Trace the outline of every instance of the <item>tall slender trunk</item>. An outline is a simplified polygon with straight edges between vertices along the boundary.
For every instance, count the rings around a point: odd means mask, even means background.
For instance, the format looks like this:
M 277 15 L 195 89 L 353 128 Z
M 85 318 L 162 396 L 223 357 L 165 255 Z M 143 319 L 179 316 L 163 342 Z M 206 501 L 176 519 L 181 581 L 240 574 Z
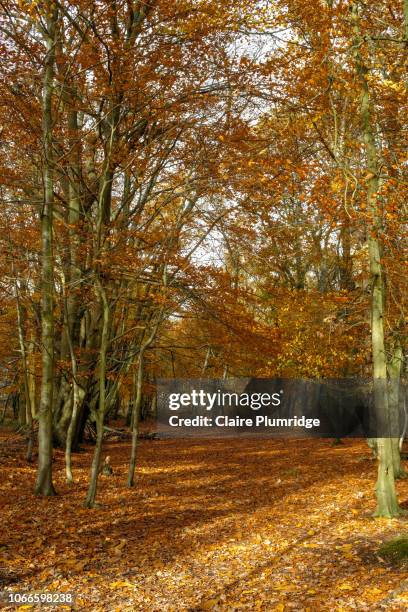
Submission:
M 140 411 L 142 396 L 143 370 L 143 352 L 141 351 L 139 355 L 139 360 L 138 367 L 134 374 L 136 378 L 134 387 L 136 391 L 136 396 L 134 400 L 132 414 L 132 442 L 127 484 L 128 487 L 134 487 L 134 478 L 136 463 L 137 448 L 139 425 Z
M 206 352 L 205 358 L 201 372 L 201 377 L 203 377 L 206 371 L 209 364 L 209 361 L 211 353 L 211 346 L 209 345 Z
M 159 312 L 149 337 L 141 344 L 139 354 L 139 360 L 137 372 L 136 391 L 136 397 L 133 405 L 132 416 L 132 441 L 131 454 L 129 466 L 128 479 L 127 483 L 128 487 L 132 487 L 134 483 L 134 475 L 136 464 L 137 441 L 138 435 L 138 428 L 142 395 L 143 371 L 143 366 L 144 354 L 146 350 L 152 343 L 156 337 L 157 332 L 163 316 L 164 308 L 162 307 Z
M 85 395 L 84 389 L 79 385 L 78 378 L 78 374 L 77 361 L 73 344 L 72 339 L 70 326 L 67 323 L 67 340 L 71 359 L 73 395 L 72 413 L 66 436 L 65 453 L 66 476 L 67 482 L 71 483 L 73 481 L 71 455 L 72 447 L 81 403 Z M 65 307 L 68 311 L 67 302 L 65 298 Z
M 34 351 L 35 341 L 35 333 L 32 327 L 29 331 L 29 337 L 27 343 L 26 353 L 27 357 L 27 363 L 28 369 L 27 374 L 28 378 L 30 399 L 30 403 L 32 414 L 33 419 L 37 419 L 36 400 L 36 388 L 35 365 Z
M 83 392 L 75 380 L 73 391 L 73 404 L 71 418 L 66 437 L 65 450 L 66 481 L 70 483 L 73 482 L 72 467 L 72 447 L 78 419 L 80 404 L 84 396 Z
M 34 434 L 33 429 L 33 423 L 30 388 L 28 374 L 28 368 L 26 348 L 24 334 L 24 315 L 20 297 L 20 290 L 18 286 L 17 280 L 15 277 L 15 286 L 17 310 L 17 320 L 19 343 L 23 369 L 23 375 L 25 399 L 26 418 L 26 422 L 28 429 L 27 449 L 26 458 L 30 463 L 32 461 L 33 443 Z
M 377 426 L 385 436 L 390 422 L 387 386 L 387 366 L 385 348 L 384 323 L 384 299 L 385 295 L 384 272 L 381 257 L 381 210 L 378 198 L 379 182 L 379 165 L 373 125 L 372 110 L 367 75 L 368 69 L 364 62 L 360 49 L 364 41 L 360 33 L 359 10 L 359 3 L 355 1 L 352 5 L 352 22 L 354 37 L 353 45 L 356 73 L 360 89 L 360 117 L 367 168 L 367 209 L 371 218 L 367 229 L 369 260 L 371 283 L 371 335 L 374 387 L 374 401 Z M 378 474 L 376 488 L 377 504 L 375 516 L 390 517 L 399 515 L 401 511 L 398 504 L 395 487 L 392 440 L 390 436 L 377 438 Z
M 47 54 L 45 59 L 43 87 L 43 130 L 45 159 L 44 164 L 44 203 L 41 216 L 41 257 L 42 261 L 41 310 L 42 368 L 42 376 L 39 415 L 38 448 L 38 468 L 35 492 L 40 495 L 49 496 L 55 495 L 55 491 L 52 481 L 52 426 L 54 358 L 53 292 L 53 251 L 52 244 L 53 222 L 53 180 L 52 157 L 52 111 L 53 79 L 55 56 L 56 26 L 58 13 L 56 8 L 47 2 L 46 8 L 47 12 L 45 33 Z
M 97 279 L 96 285 L 102 309 L 103 320 L 100 346 L 99 369 L 98 375 L 99 377 L 99 404 L 96 413 L 96 424 L 97 436 L 90 476 L 90 481 L 87 496 L 83 506 L 91 509 L 95 503 L 102 448 L 103 437 L 104 419 L 106 411 L 106 382 L 107 360 L 107 354 L 109 334 L 109 327 L 110 311 L 106 293 L 99 279 Z
M 400 433 L 400 379 L 403 360 L 403 353 L 401 345 L 398 341 L 393 349 L 392 356 L 388 364 L 389 384 L 389 404 L 391 424 L 393 438 L 392 439 L 392 447 L 394 474 L 395 478 L 406 478 L 408 475 L 401 465 L 400 444 L 400 437 L 395 436 L 396 432 Z

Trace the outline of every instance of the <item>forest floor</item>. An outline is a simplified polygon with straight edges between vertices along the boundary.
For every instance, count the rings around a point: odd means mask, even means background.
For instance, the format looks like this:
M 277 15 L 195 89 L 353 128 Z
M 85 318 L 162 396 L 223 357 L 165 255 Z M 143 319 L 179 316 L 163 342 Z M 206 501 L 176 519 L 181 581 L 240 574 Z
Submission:
M 376 610 L 399 611 L 408 609 L 408 567 L 391 564 L 377 555 L 381 542 L 408 531 L 408 518 L 373 520 L 376 466 L 364 441 L 351 440 L 332 448 L 330 440 L 297 440 L 247 439 L 194 441 L 188 440 L 140 440 L 136 486 L 132 489 L 125 488 L 129 450 L 129 442 L 106 442 L 103 455 L 110 455 L 114 475 L 100 477 L 98 496 L 100 507 L 90 510 L 82 508 L 93 447 L 89 446 L 74 456 L 75 486 L 65 484 L 63 452 L 55 451 L 54 474 L 59 497 L 45 499 L 34 497 L 35 466 L 23 461 L 23 446 L 14 444 L 9 431 L 0 432 L 0 502 L 1 520 L 0 543 L 0 589 L 16 592 L 73 592 L 76 596 L 75 610 L 101 611 L 174 611 L 191 610 L 311 611 Z M 408 481 L 398 483 L 400 501 L 408 509 Z M 33 605 L 22 609 L 40 609 Z

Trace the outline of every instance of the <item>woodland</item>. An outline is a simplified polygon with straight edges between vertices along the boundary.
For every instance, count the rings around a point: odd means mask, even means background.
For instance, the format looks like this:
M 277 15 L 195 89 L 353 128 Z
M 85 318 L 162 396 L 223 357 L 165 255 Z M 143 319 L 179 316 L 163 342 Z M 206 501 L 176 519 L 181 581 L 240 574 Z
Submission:
M 190 378 L 372 379 L 375 410 L 380 419 L 395 420 L 407 380 L 408 230 L 408 0 L 229 0 L 0 0 L 0 509 L 0 598 L 5 609 L 43 609 L 36 603 L 9 604 L 7 593 L 62 592 L 75 594 L 70 610 L 227 611 L 407 610 L 408 604 L 408 487 L 404 438 L 284 440 L 269 438 L 210 440 L 165 440 L 156 434 L 156 380 Z

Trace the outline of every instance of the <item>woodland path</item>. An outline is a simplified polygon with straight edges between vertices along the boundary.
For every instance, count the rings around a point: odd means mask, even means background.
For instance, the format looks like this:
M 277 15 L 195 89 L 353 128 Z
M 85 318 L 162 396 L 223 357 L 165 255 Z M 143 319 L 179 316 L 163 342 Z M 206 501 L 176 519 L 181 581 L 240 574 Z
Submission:
M 128 442 L 108 442 L 103 453 L 111 456 L 114 476 L 100 476 L 99 507 L 93 510 L 82 509 L 92 448 L 74 456 L 76 486 L 70 487 L 64 482 L 63 453 L 55 450 L 55 480 L 59 496 L 51 499 L 35 498 L 32 494 L 36 469 L 22 461 L 21 447 L 9 441 L 10 432 L 1 432 L 0 472 L 2 531 L 0 538 L 0 590 L 27 591 L 73 591 L 77 596 L 75 609 L 98 611 L 265 610 L 328 611 L 355 610 L 405 611 L 408 606 L 407 567 L 393 566 L 376 555 L 379 545 L 385 540 L 408 530 L 408 519 L 376 520 L 370 518 L 375 506 L 373 491 L 376 468 L 363 441 L 349 440 L 343 445 L 332 448 L 330 440 L 279 441 L 254 439 L 193 441 L 181 440 L 141 440 L 139 448 L 137 486 L 130 490 L 125 488 L 129 447 Z M 397 484 L 402 505 L 408 508 L 408 482 Z

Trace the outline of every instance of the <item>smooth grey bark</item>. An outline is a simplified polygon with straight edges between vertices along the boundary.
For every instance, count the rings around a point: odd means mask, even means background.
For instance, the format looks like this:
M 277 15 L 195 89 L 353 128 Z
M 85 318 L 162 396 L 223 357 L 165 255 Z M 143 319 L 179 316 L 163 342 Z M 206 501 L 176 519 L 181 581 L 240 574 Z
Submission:
M 399 431 L 400 423 L 400 408 L 399 404 L 400 394 L 400 381 L 403 358 L 403 353 L 401 344 L 397 341 L 388 364 L 389 386 L 389 406 L 391 423 L 393 435 L 395 431 Z M 394 476 L 399 479 L 406 478 L 408 475 L 401 465 L 400 444 L 400 437 L 392 437 L 392 448 L 394 472 Z
M 53 198 L 52 137 L 53 122 L 52 109 L 53 83 L 55 57 L 56 27 L 58 16 L 58 10 L 48 1 L 46 7 L 47 14 L 44 34 L 46 41 L 46 55 L 44 65 L 43 90 L 43 112 L 44 166 L 44 203 L 41 215 L 41 328 L 42 354 L 42 374 L 40 404 L 38 417 L 39 421 L 38 442 L 38 469 L 35 490 L 36 494 L 47 496 L 56 495 L 52 480 L 52 420 L 54 379 L 54 332 L 53 309 L 54 304 L 53 253 L 52 239 L 53 229 Z
M 142 397 L 143 367 L 144 353 L 152 343 L 156 337 L 157 332 L 163 316 L 163 307 L 159 313 L 150 335 L 141 345 L 139 353 L 139 358 L 136 383 L 136 397 L 133 405 L 131 421 L 132 427 L 132 443 L 127 484 L 129 488 L 134 485 L 134 476 L 136 464 L 137 443 L 138 437 L 138 429 L 141 403 Z
M 19 342 L 23 368 L 23 376 L 25 399 L 26 421 L 28 432 L 28 440 L 26 456 L 27 461 L 31 462 L 33 458 L 33 442 L 34 438 L 33 423 L 30 388 L 28 374 L 28 366 L 24 332 L 24 315 L 20 297 L 20 292 L 16 277 L 15 279 L 16 304 L 17 306 L 17 322 Z
M 66 436 L 65 453 L 66 479 L 69 483 L 73 482 L 72 467 L 71 455 L 73 442 L 77 424 L 81 402 L 84 400 L 85 392 L 78 382 L 78 374 L 77 361 L 71 335 L 71 330 L 67 322 L 67 340 L 71 359 L 72 377 L 72 408 L 71 417 Z M 64 302 L 66 310 L 68 311 L 67 298 Z
M 377 150 L 373 128 L 372 109 L 367 75 L 368 69 L 364 62 L 360 49 L 364 41 L 360 31 L 359 2 L 353 2 L 351 15 L 354 38 L 353 45 L 356 74 L 360 90 L 360 117 L 363 141 L 366 159 L 367 175 L 367 208 L 371 215 L 371 221 L 367 229 L 371 288 L 371 338 L 374 386 L 374 400 L 377 425 L 387 427 L 390 421 L 387 386 L 387 365 L 385 349 L 384 322 L 384 299 L 385 291 L 380 239 L 381 227 L 381 212 L 378 200 L 379 180 L 379 167 Z M 398 504 L 395 487 L 392 441 L 390 437 L 382 437 L 377 439 L 378 474 L 376 486 L 377 507 L 374 515 L 378 517 L 389 517 L 398 516 L 401 512 Z
M 137 447 L 139 427 L 140 411 L 142 396 L 143 370 L 143 353 L 141 352 L 139 356 L 139 361 L 137 370 L 135 372 L 135 381 L 134 388 L 136 392 L 136 396 L 133 403 L 131 420 L 132 430 L 132 441 L 127 484 L 129 488 L 134 486 L 134 478 L 137 454 Z
M 84 506 L 91 509 L 95 504 L 102 448 L 103 436 L 104 419 L 106 411 L 106 385 L 107 355 L 109 335 L 110 309 L 105 290 L 102 285 L 98 277 L 96 281 L 96 286 L 100 300 L 103 318 L 100 347 L 99 366 L 98 377 L 99 375 L 99 403 L 96 412 L 96 425 L 97 435 L 95 448 L 91 467 L 89 487 Z
M 79 304 L 77 291 L 81 281 L 82 272 L 79 262 L 80 237 L 78 233 L 78 225 L 80 218 L 80 180 L 81 175 L 80 166 L 80 138 L 78 118 L 78 112 L 75 108 L 76 89 L 65 84 L 62 94 L 64 103 L 68 110 L 67 124 L 69 141 L 69 153 L 68 184 L 65 189 L 68 202 L 68 209 L 66 217 L 68 228 L 68 246 L 66 257 L 61 257 L 62 262 L 64 313 L 61 335 L 61 359 L 71 359 L 71 366 L 76 355 L 74 349 L 79 343 L 80 329 Z M 60 376 L 58 396 L 55 401 L 54 424 L 54 437 L 58 444 L 66 449 L 72 447 L 72 420 L 77 423 L 81 400 L 77 382 L 77 374 L 72 376 L 76 380 L 73 384 L 64 377 Z M 71 426 L 71 441 L 66 440 Z M 74 409 L 76 414 L 73 419 Z

